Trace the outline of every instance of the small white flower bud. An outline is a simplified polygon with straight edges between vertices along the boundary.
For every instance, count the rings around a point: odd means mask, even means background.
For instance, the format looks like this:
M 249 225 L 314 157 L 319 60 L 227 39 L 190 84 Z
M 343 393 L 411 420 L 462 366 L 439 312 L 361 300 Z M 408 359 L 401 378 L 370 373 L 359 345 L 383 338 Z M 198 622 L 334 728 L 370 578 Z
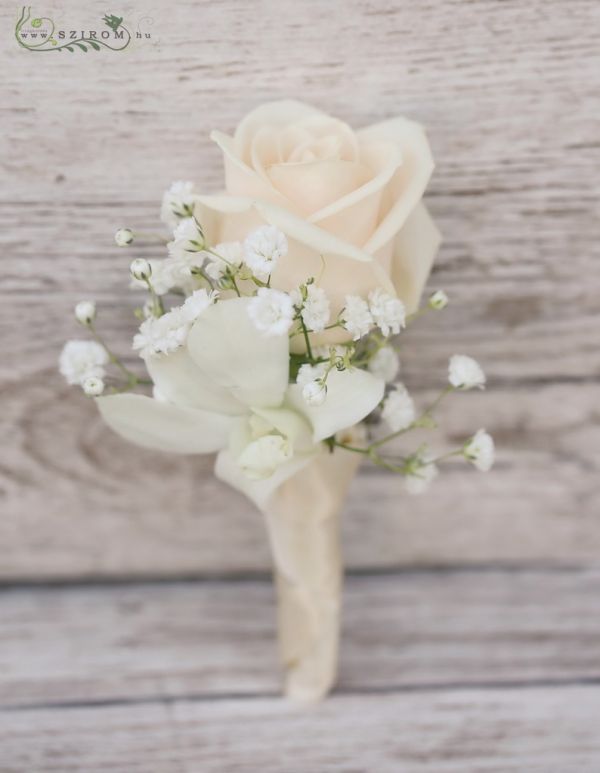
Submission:
M 124 247 L 129 245 L 133 242 L 134 236 L 132 231 L 128 228 L 120 228 L 115 234 L 115 241 L 118 247 Z
M 146 260 L 142 258 L 138 258 L 133 260 L 130 266 L 130 272 L 133 278 L 141 281 L 145 281 L 149 279 L 152 273 L 152 269 L 150 263 Z
M 437 310 L 441 310 L 445 308 L 448 304 L 449 300 L 447 294 L 443 290 L 439 290 L 431 294 L 428 301 L 428 304 L 431 309 Z
M 327 394 L 327 388 L 321 379 L 317 379 L 309 382 L 305 384 L 302 390 L 302 396 L 307 404 L 312 407 L 317 407 L 324 404 Z
M 94 321 L 96 314 L 96 307 L 94 301 L 81 301 L 76 304 L 74 311 L 77 321 L 84 326 L 89 326 Z
M 454 355 L 450 358 L 448 372 L 449 382 L 453 387 L 463 390 L 468 390 L 474 388 L 484 388 L 486 381 L 486 376 L 478 363 L 472 358 L 465 355 Z
M 463 448 L 463 454 L 465 458 L 481 471 L 486 472 L 490 470 L 494 462 L 495 451 L 493 438 L 483 429 L 479 429 L 467 442 Z
M 88 376 L 83 382 L 82 387 L 84 392 L 87 396 L 94 397 L 98 396 L 102 394 L 104 390 L 104 382 L 101 378 L 94 376 Z

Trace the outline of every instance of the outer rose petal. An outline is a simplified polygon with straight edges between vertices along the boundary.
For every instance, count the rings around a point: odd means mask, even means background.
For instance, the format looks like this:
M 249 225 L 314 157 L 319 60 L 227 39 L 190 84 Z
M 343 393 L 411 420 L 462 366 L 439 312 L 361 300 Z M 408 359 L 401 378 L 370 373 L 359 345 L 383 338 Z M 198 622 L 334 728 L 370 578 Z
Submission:
M 314 430 L 313 441 L 318 442 L 358 423 L 368 415 L 382 400 L 385 388 L 384 381 L 361 369 L 353 369 L 340 372 L 333 370 L 327 378 L 327 396 L 323 405 L 316 407 L 308 406 L 302 395 L 302 387 L 292 384 L 287 391 L 287 402 L 306 417 L 310 422 Z
M 196 214 L 203 224 L 207 236 L 213 242 L 243 240 L 250 231 L 266 222 L 279 227 L 288 236 L 289 248 L 287 256 L 280 261 L 272 276 L 272 287 L 288 291 L 296 288 L 311 276 L 316 277 L 318 285 L 324 289 L 330 298 L 333 317 L 342 309 L 347 294 L 366 295 L 370 290 L 380 287 L 394 295 L 395 290 L 388 274 L 379 262 L 359 248 L 280 208 L 259 200 L 222 196 L 202 197 Z M 337 329 L 314 336 L 315 345 L 347 340 L 349 334 Z M 302 345 L 300 339 L 293 339 L 293 350 Z
M 392 279 L 398 295 L 404 303 L 409 314 L 417 310 L 422 292 L 428 278 L 430 270 L 441 240 L 440 234 L 427 210 L 423 204 L 418 204 L 405 222 L 404 226 L 396 238 L 393 246 L 392 265 Z
M 198 197 L 199 205 L 197 214 L 203 225 L 207 227 L 211 238 L 218 241 L 233 241 L 245 238 L 247 233 L 239 233 L 239 226 L 243 227 L 252 218 L 275 225 L 290 238 L 296 240 L 320 253 L 347 258 L 368 263 L 374 261 L 371 254 L 330 233 L 283 208 L 260 199 L 222 195 Z M 230 230 L 226 231 L 227 238 L 223 238 L 223 227 L 227 227 L 227 218 L 231 222 L 236 235 L 231 236 Z
M 234 298 L 214 304 L 205 310 L 192 327 L 188 336 L 187 345 L 190 355 L 204 375 L 223 387 L 240 402 L 252 407 L 279 407 L 288 384 L 289 372 L 289 336 L 264 337 L 252 324 L 248 315 L 249 298 Z
M 145 360 L 148 372 L 157 388 L 167 401 L 183 407 L 198 408 L 230 415 L 238 415 L 247 412 L 247 408 L 237 400 L 223 387 L 217 384 L 198 367 L 188 352 L 186 346 L 170 354 L 150 357 Z
M 168 452 L 185 454 L 212 453 L 226 447 L 230 430 L 236 419 L 219 414 L 195 409 L 183 408 L 138 394 L 119 394 L 96 398 L 96 403 L 105 422 L 119 435 L 129 441 L 146 448 Z
M 396 118 L 367 128 L 357 132 L 361 141 L 374 142 L 383 140 L 394 141 L 399 145 L 402 155 L 403 163 L 387 186 L 385 196 L 385 210 L 378 226 L 365 245 L 365 250 L 374 253 L 381 249 L 397 234 L 416 205 L 422 197 L 434 167 L 434 163 L 424 129 L 418 124 L 404 118 Z

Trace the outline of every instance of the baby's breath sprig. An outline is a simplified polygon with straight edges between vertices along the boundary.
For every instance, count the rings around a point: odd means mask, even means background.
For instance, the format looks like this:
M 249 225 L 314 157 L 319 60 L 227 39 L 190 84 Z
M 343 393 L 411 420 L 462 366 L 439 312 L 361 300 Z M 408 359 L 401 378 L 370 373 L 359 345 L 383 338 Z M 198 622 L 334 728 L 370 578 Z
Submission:
M 486 381 L 484 372 L 476 361 L 464 355 L 453 355 L 450 359 L 448 369 L 448 383 L 431 403 L 417 416 L 412 399 L 403 384 L 393 386 L 383 401 L 381 415 L 392 431 L 380 438 L 361 446 L 353 445 L 333 437 L 326 440 L 330 448 L 339 447 L 351 452 L 361 454 L 368 458 L 376 465 L 404 476 L 408 492 L 421 494 L 438 474 L 437 465 L 454 457 L 462 457 L 482 471 L 490 470 L 494 457 L 494 443 L 490 435 L 483 428 L 457 448 L 437 456 L 433 455 L 426 446 L 420 446 L 415 452 L 400 458 L 385 452 L 388 444 L 411 431 L 419 429 L 434 429 L 438 426 L 434 414 L 436 410 L 447 396 L 455 392 L 484 387 Z
M 86 395 L 94 397 L 103 393 L 105 388 L 104 378 L 105 374 L 104 365 L 112 364 L 119 370 L 125 381 L 123 385 L 110 387 L 112 392 L 130 390 L 141 384 L 151 384 L 151 380 L 138 377 L 135 373 L 125 366 L 121 359 L 110 349 L 104 338 L 96 329 L 95 322 L 97 313 L 94 301 L 85 300 L 76 304 L 74 311 L 74 316 L 79 323 L 89 331 L 93 341 L 70 341 L 63 351 L 61 366 L 72 375 L 81 370 L 81 378 L 75 378 L 75 382 L 67 377 L 70 383 L 79 383 Z M 69 344 L 79 344 L 69 348 Z

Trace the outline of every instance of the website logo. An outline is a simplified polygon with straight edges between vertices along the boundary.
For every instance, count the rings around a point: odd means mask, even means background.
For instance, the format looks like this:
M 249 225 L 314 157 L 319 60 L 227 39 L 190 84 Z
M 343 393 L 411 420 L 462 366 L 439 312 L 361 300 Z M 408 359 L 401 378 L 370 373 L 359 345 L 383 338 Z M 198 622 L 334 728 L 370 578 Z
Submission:
M 105 14 L 96 25 L 92 25 L 89 29 L 72 29 L 70 25 L 58 25 L 52 18 L 32 15 L 30 6 L 23 6 L 15 27 L 15 37 L 21 47 L 33 52 L 59 51 L 76 52 L 100 51 L 104 49 L 115 51 L 122 51 L 130 45 L 133 39 L 151 39 L 151 32 L 140 30 L 140 24 L 133 34 L 125 24 L 123 17 L 113 14 Z M 144 21 L 152 23 L 152 18 Z

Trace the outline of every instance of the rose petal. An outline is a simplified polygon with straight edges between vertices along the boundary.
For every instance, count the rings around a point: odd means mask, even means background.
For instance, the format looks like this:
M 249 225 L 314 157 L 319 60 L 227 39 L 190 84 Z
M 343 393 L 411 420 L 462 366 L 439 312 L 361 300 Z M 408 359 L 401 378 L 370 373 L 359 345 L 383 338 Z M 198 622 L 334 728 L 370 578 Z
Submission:
M 262 216 L 263 220 L 278 227 L 291 239 L 295 239 L 321 254 L 333 255 L 365 262 L 374 262 L 371 254 L 308 222 L 283 208 L 262 200 L 243 197 L 234 197 L 222 195 L 204 196 L 198 198 L 200 208 L 198 213 L 204 227 L 205 222 L 217 224 L 218 220 L 210 217 L 210 212 L 240 216 L 256 211 Z M 219 241 L 242 239 L 246 234 L 242 234 L 224 239 L 219 231 Z
M 329 205 L 312 214 L 308 219 L 328 231 L 356 245 L 361 246 L 367 243 L 378 223 L 382 202 L 382 195 L 386 187 L 402 163 L 402 156 L 397 145 L 389 141 L 372 144 L 365 143 L 362 148 L 363 163 L 371 170 L 368 181 L 351 192 Z
M 266 103 L 254 109 L 241 120 L 236 129 L 234 136 L 234 146 L 236 155 L 249 165 L 251 164 L 250 148 L 252 139 L 258 129 L 266 125 L 284 126 L 297 123 L 312 116 L 321 116 L 328 118 L 325 114 L 313 107 L 299 101 L 291 100 L 283 100 Z
M 288 202 L 281 194 L 276 191 L 267 176 L 243 161 L 236 153 L 233 138 L 219 131 L 212 131 L 210 137 L 223 150 L 225 170 L 225 187 L 228 193 L 234 196 L 242 196 L 259 197 L 277 204 L 285 206 Z
M 287 403 L 306 416 L 313 428 L 313 441 L 318 442 L 358 423 L 374 410 L 383 398 L 385 387 L 384 381 L 361 369 L 356 368 L 339 372 L 335 370 L 330 373 L 327 379 L 327 396 L 323 405 L 316 407 L 308 406 L 302 395 L 302 388 L 297 385 L 290 385 L 286 397 Z
M 398 295 L 404 303 L 409 314 L 417 310 L 422 292 L 427 280 L 434 259 L 441 241 L 441 236 L 426 208 L 423 204 L 418 204 L 405 222 L 393 245 L 392 270 L 392 279 Z
M 274 187 L 295 204 L 299 211 L 305 215 L 317 212 L 332 202 L 335 202 L 363 185 L 368 175 L 368 171 L 366 167 L 358 163 L 339 160 L 275 164 L 268 167 L 267 174 Z
M 397 143 L 402 154 L 403 162 L 386 188 L 386 210 L 377 228 L 364 247 L 366 251 L 373 253 L 379 250 L 396 235 L 422 196 L 434 167 L 433 159 L 424 130 L 418 123 L 402 118 L 396 118 L 358 131 L 359 140 L 367 142 L 392 141 Z
M 105 422 L 119 435 L 129 441 L 146 448 L 174 453 L 187 454 L 211 453 L 226 447 L 230 430 L 236 420 L 231 417 L 216 413 L 177 406 L 137 394 L 118 394 L 96 398 L 96 403 Z
M 188 336 L 187 344 L 190 355 L 204 375 L 225 388 L 238 400 L 246 405 L 254 407 L 280 407 L 288 382 L 289 374 L 289 340 L 287 335 L 266 337 L 255 328 L 248 315 L 249 298 L 236 298 L 217 303 L 205 310 L 192 327 Z

